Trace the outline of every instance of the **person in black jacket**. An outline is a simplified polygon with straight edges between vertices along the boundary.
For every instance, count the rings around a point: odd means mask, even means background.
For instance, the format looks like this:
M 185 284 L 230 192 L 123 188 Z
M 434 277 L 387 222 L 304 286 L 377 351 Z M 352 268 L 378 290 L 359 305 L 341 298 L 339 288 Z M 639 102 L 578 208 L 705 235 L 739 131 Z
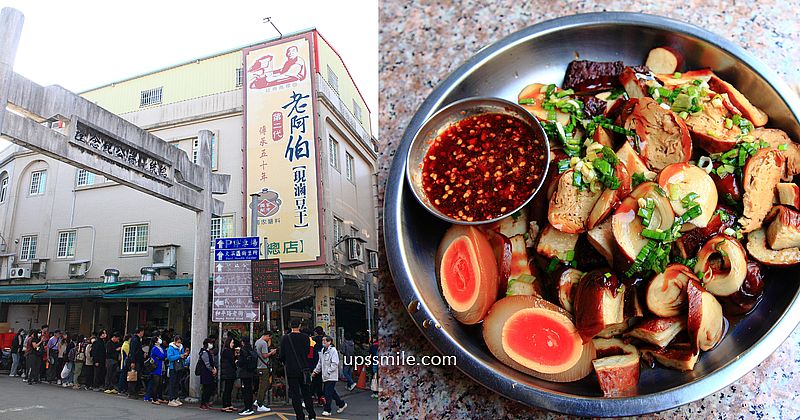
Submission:
M 138 387 L 142 368 L 144 361 L 144 354 L 142 348 L 142 339 L 144 335 L 144 329 L 141 327 L 137 327 L 130 340 L 129 346 L 129 354 L 128 358 L 129 366 L 129 371 L 137 371 L 137 379 L 134 381 L 128 381 L 128 390 L 129 398 L 138 399 Z
M 103 388 L 105 375 L 106 341 L 108 338 L 108 334 L 106 330 L 101 330 L 95 342 L 93 343 L 91 353 L 94 364 L 94 376 L 93 384 L 94 386 L 93 391 L 100 392 Z
M 11 346 L 12 365 L 11 367 L 9 376 L 19 376 L 18 373 L 21 367 L 21 362 L 23 354 L 23 346 L 25 339 L 25 330 L 20 328 L 18 332 L 13 339 Z
M 310 341 L 309 335 L 300 332 L 300 319 L 292 319 L 290 323 L 291 328 L 291 332 L 283 336 L 281 341 L 279 358 L 284 364 L 286 373 L 288 380 L 288 390 L 297 419 L 304 420 L 305 416 L 303 409 L 303 403 L 308 413 L 309 419 L 315 419 L 316 415 L 313 405 L 313 401 L 310 389 L 309 390 L 310 382 L 308 376 L 310 372 L 307 365 L 307 358 Z
M 251 345 L 249 336 L 243 336 L 241 342 L 240 354 L 237 363 L 237 377 L 241 380 L 242 386 L 242 396 L 244 404 L 244 408 L 239 414 L 244 416 L 253 414 L 252 405 L 253 407 L 253 381 L 257 374 L 257 357 Z
M 235 411 L 231 401 L 231 396 L 236 376 L 236 357 L 235 355 L 237 344 L 232 336 L 228 336 L 225 341 L 221 352 L 220 369 L 220 377 L 223 386 L 222 401 L 223 406 L 222 411 L 229 412 Z

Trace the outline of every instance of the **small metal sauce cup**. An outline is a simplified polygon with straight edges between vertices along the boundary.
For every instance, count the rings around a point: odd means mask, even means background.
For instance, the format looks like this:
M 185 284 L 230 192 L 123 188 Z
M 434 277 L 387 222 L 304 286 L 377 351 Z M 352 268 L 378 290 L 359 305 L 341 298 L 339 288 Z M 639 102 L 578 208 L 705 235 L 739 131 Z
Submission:
M 547 175 L 550 161 L 550 154 L 549 141 L 543 129 L 538 120 L 522 107 L 514 103 L 503 99 L 483 97 L 465 98 L 452 103 L 437 112 L 426 121 L 416 134 L 409 149 L 406 164 L 406 178 L 416 199 L 430 212 L 437 217 L 447 222 L 455 224 L 476 225 L 494 222 L 510 215 L 521 209 L 531 201 L 541 188 Z M 424 159 L 437 136 L 449 127 L 468 117 L 487 114 L 496 113 L 512 116 L 522 121 L 531 128 L 536 138 L 542 142 L 545 159 L 542 175 L 529 196 L 518 206 L 492 219 L 472 221 L 457 220 L 442 212 L 432 204 L 423 188 L 422 177 Z

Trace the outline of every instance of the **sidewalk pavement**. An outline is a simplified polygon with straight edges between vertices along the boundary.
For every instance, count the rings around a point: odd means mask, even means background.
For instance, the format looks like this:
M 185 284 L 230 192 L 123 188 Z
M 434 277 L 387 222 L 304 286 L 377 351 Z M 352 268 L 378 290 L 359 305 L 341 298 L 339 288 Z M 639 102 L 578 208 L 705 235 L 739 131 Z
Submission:
M 168 419 L 172 420 L 193 419 L 291 419 L 296 418 L 291 405 L 272 405 L 273 411 L 269 413 L 256 413 L 251 416 L 239 416 L 235 413 L 225 413 L 214 409 L 202 412 L 197 404 L 186 404 L 177 408 L 164 405 L 156 405 L 118 395 L 111 395 L 100 392 L 79 391 L 54 385 L 42 384 L 29 385 L 18 378 L 12 378 L 3 373 L 0 377 L 0 420 L 25 418 L 27 420 L 81 420 L 89 418 L 94 419 Z M 349 393 L 342 382 L 337 388 L 341 396 L 348 404 L 346 411 L 340 414 L 333 413 L 331 417 L 321 417 L 322 407 L 316 408 L 318 419 L 377 419 L 377 400 L 372 398 L 369 390 L 355 390 Z

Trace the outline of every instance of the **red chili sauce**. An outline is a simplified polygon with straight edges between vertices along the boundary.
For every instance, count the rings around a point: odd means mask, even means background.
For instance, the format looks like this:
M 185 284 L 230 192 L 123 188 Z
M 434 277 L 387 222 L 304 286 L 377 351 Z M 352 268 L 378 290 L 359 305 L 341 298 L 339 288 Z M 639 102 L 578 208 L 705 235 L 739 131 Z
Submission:
M 518 118 L 498 113 L 489 113 L 466 118 L 447 128 L 435 138 L 424 159 L 422 173 L 424 191 L 435 208 L 454 219 L 462 221 L 481 221 L 493 219 L 517 208 L 527 200 L 539 184 L 545 168 L 545 156 L 544 143 L 536 137 L 532 128 Z

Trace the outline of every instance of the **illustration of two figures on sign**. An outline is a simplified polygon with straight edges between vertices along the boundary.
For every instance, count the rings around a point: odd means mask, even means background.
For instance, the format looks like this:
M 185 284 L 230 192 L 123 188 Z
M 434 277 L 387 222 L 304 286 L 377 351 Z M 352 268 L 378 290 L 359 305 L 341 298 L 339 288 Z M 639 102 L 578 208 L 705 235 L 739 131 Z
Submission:
M 286 60 L 281 68 L 275 69 L 275 57 L 270 54 L 265 55 L 256 60 L 255 63 L 246 71 L 254 77 L 248 86 L 252 89 L 261 89 L 286 83 L 305 80 L 306 76 L 306 63 L 299 55 L 299 50 L 297 46 L 289 46 L 285 51 Z

